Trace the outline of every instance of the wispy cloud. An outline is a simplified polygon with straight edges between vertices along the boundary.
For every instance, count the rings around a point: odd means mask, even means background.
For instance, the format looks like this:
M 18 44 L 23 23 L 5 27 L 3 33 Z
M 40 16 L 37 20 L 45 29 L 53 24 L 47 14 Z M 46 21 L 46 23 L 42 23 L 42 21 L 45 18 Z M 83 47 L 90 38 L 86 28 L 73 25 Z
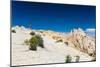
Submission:
M 88 35 L 93 36 L 95 36 L 95 33 L 96 29 L 94 28 L 87 28 L 85 31 Z
M 93 28 L 90 28 L 86 29 L 86 32 L 95 32 L 95 29 Z

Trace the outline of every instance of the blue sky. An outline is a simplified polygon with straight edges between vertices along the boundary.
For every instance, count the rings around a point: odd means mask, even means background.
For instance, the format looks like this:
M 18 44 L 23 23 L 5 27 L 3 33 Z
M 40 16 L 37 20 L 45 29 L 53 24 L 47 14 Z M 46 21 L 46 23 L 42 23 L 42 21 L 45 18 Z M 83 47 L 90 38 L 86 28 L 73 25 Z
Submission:
M 83 28 L 81 29 L 85 30 L 89 28 L 93 28 L 93 29 L 95 28 L 96 20 L 96 13 L 95 15 L 96 10 L 95 12 L 96 7 L 94 6 L 89 6 L 83 5 L 85 6 L 79 5 L 69 5 L 65 4 L 67 5 L 61 4 L 51 4 L 43 3 L 29 2 L 13 1 L 12 4 L 12 26 L 20 25 L 21 27 L 21 25 L 27 27 L 29 27 L 29 24 L 32 23 L 32 29 L 37 29 L 52 30 L 60 32 L 67 32 L 74 28 Z

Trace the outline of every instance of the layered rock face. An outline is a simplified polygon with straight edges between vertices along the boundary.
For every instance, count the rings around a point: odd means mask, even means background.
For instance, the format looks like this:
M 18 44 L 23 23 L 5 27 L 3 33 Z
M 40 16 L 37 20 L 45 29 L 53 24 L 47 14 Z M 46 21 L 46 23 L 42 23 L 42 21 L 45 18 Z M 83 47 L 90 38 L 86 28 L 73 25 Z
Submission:
M 86 34 L 83 30 L 79 28 L 80 29 L 75 29 L 70 32 L 69 34 L 70 35 L 66 37 L 67 41 L 71 42 L 74 46 L 76 48 L 83 52 L 87 53 L 93 56 L 94 56 L 95 52 L 95 39 L 91 37 L 86 35 Z

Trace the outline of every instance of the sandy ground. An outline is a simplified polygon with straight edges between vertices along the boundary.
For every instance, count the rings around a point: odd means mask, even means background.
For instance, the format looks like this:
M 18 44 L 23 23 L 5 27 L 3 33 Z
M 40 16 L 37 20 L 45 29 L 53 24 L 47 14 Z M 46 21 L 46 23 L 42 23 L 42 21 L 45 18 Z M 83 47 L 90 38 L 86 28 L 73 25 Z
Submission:
M 81 52 L 80 51 L 75 49 L 71 47 L 69 47 L 62 43 L 55 43 L 53 40 L 49 39 L 47 38 L 49 37 L 43 37 L 44 43 L 45 48 L 44 49 L 39 47 L 38 47 L 37 51 L 32 51 L 28 49 L 28 46 L 23 44 L 23 42 L 25 39 L 29 39 L 31 36 L 30 37 L 29 33 L 22 31 L 21 31 L 17 33 L 12 33 L 12 63 L 13 67 L 15 65 L 25 65 L 36 64 L 40 64 L 55 63 L 63 63 L 65 62 L 65 58 L 67 55 L 71 55 L 73 57 L 72 62 L 75 62 L 75 56 L 80 56 L 80 61 L 91 61 L 92 58 L 86 54 Z

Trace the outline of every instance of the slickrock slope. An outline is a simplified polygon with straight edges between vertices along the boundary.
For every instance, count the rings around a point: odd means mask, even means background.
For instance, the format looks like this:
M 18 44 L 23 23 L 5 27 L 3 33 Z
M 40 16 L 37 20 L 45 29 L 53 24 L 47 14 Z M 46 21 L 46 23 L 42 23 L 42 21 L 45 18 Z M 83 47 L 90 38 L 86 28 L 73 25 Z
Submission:
M 55 63 L 65 63 L 66 56 L 69 55 L 72 57 L 72 61 L 70 62 L 76 62 L 76 56 L 79 56 L 80 57 L 79 61 L 90 61 L 94 58 L 93 56 L 89 56 L 89 54 L 94 52 L 95 50 L 95 39 L 92 38 L 87 36 L 81 29 L 75 30 L 74 30 L 68 34 L 56 32 L 48 30 L 31 30 L 23 27 L 16 26 L 16 27 L 11 28 L 17 32 L 13 33 L 12 31 L 12 65 L 21 65 L 38 64 Z M 37 50 L 35 51 L 29 50 L 29 46 L 24 44 L 24 42 L 26 39 L 30 39 L 31 37 L 31 35 L 29 33 L 32 31 L 33 31 L 37 34 L 41 35 L 43 39 L 43 43 L 45 48 L 37 47 Z
M 86 34 L 83 30 L 79 28 L 80 29 L 75 29 L 71 31 L 71 34 L 70 32 L 68 37 L 66 37 L 68 41 L 71 41 L 69 42 L 73 43 L 74 47 L 78 49 L 83 52 L 87 53 L 91 55 L 94 55 L 95 51 L 95 38 L 88 36 Z

